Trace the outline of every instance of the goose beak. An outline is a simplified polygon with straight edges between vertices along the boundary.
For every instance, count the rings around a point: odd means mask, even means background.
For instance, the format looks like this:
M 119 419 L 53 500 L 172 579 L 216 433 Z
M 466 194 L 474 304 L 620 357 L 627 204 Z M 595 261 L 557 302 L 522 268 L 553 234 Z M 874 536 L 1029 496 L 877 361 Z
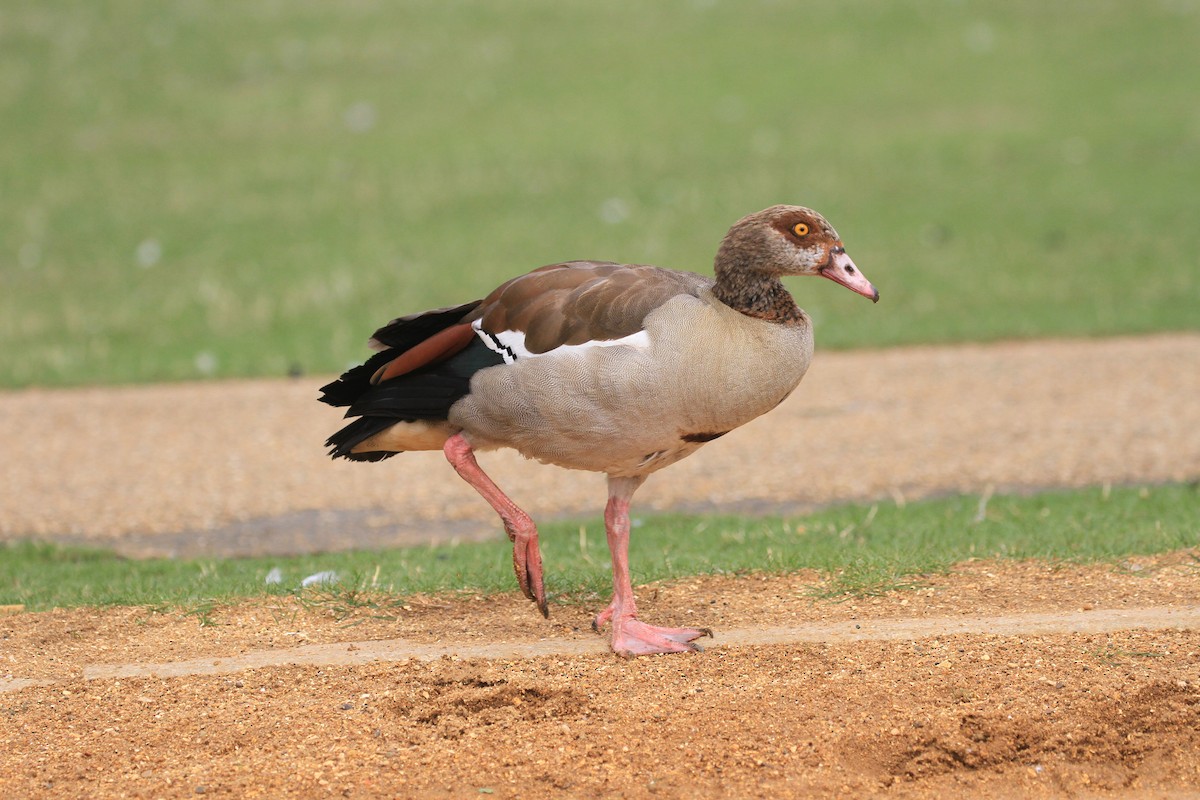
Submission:
M 818 270 L 820 275 L 844 286 L 849 289 L 870 299 L 874 302 L 879 302 L 879 292 L 865 277 L 846 253 L 844 247 L 838 246 L 833 250 L 829 262 Z

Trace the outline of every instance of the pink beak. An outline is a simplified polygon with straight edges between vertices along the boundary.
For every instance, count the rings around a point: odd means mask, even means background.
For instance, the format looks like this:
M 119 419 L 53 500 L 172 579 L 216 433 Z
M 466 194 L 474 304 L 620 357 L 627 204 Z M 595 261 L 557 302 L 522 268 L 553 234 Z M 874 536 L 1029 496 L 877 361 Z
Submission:
M 849 289 L 870 299 L 874 302 L 879 302 L 879 292 L 865 277 L 858 269 L 842 247 L 838 246 L 834 250 L 829 263 L 819 270 L 820 275 L 844 286 Z

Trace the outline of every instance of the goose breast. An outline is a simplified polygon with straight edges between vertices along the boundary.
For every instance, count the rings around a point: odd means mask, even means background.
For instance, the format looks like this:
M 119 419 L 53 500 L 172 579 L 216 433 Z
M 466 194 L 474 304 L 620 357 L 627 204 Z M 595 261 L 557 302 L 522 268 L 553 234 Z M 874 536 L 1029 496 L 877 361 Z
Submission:
M 482 370 L 472 377 L 471 391 L 450 410 L 449 422 L 462 428 L 475 448 L 513 447 L 528 457 L 569 468 L 591 470 L 618 476 L 645 475 L 679 460 L 713 439 L 774 408 L 797 386 L 807 369 L 813 352 L 812 330 L 806 317 L 800 324 L 783 325 L 746 316 L 715 299 L 707 288 L 674 296 L 646 315 L 641 332 L 625 342 L 557 348 L 535 357 L 519 357 L 510 363 Z

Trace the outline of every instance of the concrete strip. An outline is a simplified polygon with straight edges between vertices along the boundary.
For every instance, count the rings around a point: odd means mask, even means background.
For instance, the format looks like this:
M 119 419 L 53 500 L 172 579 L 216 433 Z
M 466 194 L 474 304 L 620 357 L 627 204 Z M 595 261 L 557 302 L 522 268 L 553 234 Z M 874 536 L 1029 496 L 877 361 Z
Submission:
M 31 686 L 51 685 L 56 682 L 54 680 L 44 679 L 32 679 L 8 677 L 0 677 L 0 694 L 7 692 L 16 691 Z
M 83 677 L 88 680 L 109 678 L 166 677 L 226 674 L 251 669 L 280 666 L 344 666 L 383 661 L 433 660 L 446 656 L 489 659 L 520 658 L 606 652 L 605 639 L 598 638 L 593 640 L 552 639 L 481 644 L 459 644 L 441 645 L 417 643 L 402 639 L 350 642 L 302 646 L 283 650 L 256 651 L 225 658 L 206 658 L 154 664 L 94 665 L 83 668 Z
M 846 643 L 861 641 L 901 640 L 960 635 L 1062 635 L 1076 633 L 1098 633 L 1136 629 L 1200 629 L 1200 605 L 1177 607 L 1150 607 L 1054 613 L 1029 613 L 987 617 L 960 617 L 880 619 L 789 627 L 732 630 L 719 637 L 717 643 L 738 646 L 807 642 Z
M 968 634 L 1011 635 L 1057 635 L 1139 629 L 1200 629 L 1200 605 L 1113 609 L 1060 613 L 1030 613 L 999 616 L 981 616 L 856 620 L 785 627 L 736 629 L 717 633 L 711 645 L 734 647 L 812 642 L 823 643 L 847 643 L 863 641 L 910 640 Z M 472 644 L 467 643 L 427 644 L 400 639 L 310 645 L 286 649 L 257 651 L 235 656 L 150 664 L 94 665 L 83 668 L 85 680 L 227 674 L 257 668 L 281 666 L 341 666 L 412 659 L 432 660 L 446 656 L 487 659 L 526 658 L 607 652 L 606 636 L 581 639 L 564 638 Z M 0 692 L 15 690 L 34 683 L 11 678 L 0 682 Z

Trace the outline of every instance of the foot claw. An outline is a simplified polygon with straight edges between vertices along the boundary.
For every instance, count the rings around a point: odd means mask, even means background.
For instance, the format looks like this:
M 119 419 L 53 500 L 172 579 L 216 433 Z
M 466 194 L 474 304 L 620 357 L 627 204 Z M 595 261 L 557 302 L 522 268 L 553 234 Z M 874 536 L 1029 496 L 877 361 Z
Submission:
M 544 584 L 541 556 L 536 535 L 532 536 L 513 536 L 513 564 L 518 583 L 525 597 L 534 602 L 544 618 L 549 618 L 548 602 Z
M 591 625 L 594 632 L 600 633 L 604 625 L 607 624 L 614 614 L 614 605 L 611 604 L 593 617 Z

